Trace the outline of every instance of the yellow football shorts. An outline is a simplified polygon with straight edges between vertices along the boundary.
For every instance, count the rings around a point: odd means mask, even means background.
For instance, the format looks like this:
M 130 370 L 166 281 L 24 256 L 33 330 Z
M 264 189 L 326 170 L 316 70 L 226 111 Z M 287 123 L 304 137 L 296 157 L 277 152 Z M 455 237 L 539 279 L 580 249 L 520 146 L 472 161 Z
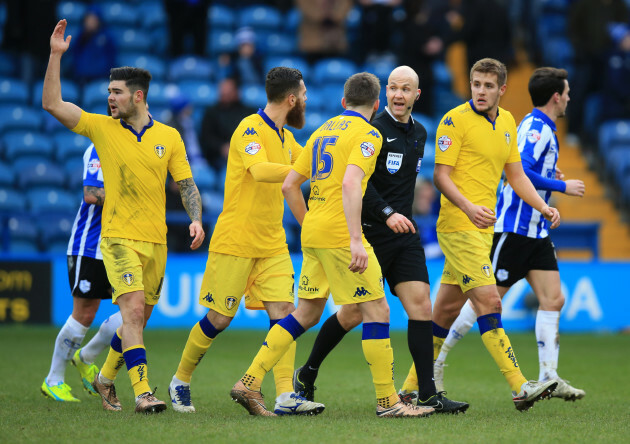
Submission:
M 110 237 L 101 239 L 101 252 L 109 281 L 112 286 L 112 302 L 116 304 L 116 299 L 121 295 L 135 291 L 144 291 L 146 305 L 154 305 L 158 302 L 164 278 L 167 254 L 167 245 L 121 238 Z
M 459 285 L 463 292 L 482 286 L 496 284 L 491 262 L 489 258 L 494 234 L 471 230 L 445 233 L 437 233 L 439 244 L 445 256 L 445 262 L 441 282 L 445 284 Z
M 361 274 L 352 272 L 348 268 L 352 258 L 349 247 L 329 249 L 303 247 L 303 262 L 301 274 L 298 286 L 298 297 L 304 299 L 327 298 L 330 293 L 336 305 L 354 304 L 379 299 L 385 296 L 383 288 L 383 279 L 380 266 L 371 246 L 365 246 L 368 256 L 368 268 Z
M 265 309 L 263 302 L 295 302 L 294 289 L 294 274 L 292 262 L 288 253 L 266 258 L 245 258 L 213 252 L 209 252 L 208 258 L 201 286 L 199 302 L 202 305 L 228 317 L 235 317 L 241 298 L 245 295 L 245 306 L 249 309 L 256 310 Z

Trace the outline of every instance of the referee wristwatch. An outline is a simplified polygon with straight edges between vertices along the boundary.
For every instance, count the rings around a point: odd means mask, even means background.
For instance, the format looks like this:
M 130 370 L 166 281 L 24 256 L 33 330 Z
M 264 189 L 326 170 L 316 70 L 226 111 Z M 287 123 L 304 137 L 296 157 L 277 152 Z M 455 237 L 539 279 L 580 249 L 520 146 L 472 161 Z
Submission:
M 394 210 L 391 206 L 388 205 L 382 209 L 380 214 L 381 218 L 383 221 L 384 222 L 392 215 L 393 215 L 395 211 Z

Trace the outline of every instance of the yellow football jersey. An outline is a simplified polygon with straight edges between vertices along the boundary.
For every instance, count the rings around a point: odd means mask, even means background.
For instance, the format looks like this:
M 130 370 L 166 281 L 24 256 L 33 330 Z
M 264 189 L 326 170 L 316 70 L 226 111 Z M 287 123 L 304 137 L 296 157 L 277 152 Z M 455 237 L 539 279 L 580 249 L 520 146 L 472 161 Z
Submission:
M 365 173 L 362 183 L 362 193 L 364 195 L 368 180 L 374 171 L 376 161 L 382 145 L 382 136 L 361 114 L 347 109 L 340 115 L 328 120 L 311 135 L 302 154 L 294 166 L 294 170 L 304 176 L 310 178 L 311 188 L 308 205 L 309 209 L 303 222 L 301 239 L 303 247 L 324 248 L 334 248 L 349 247 L 350 239 L 342 201 L 342 183 L 347 165 L 351 164 L 359 166 Z
M 443 118 L 437 129 L 435 163 L 453 166 L 451 178 L 461 193 L 473 204 L 484 206 L 494 211 L 496 203 L 496 193 L 502 173 L 505 164 L 521 161 L 516 140 L 517 131 L 514 118 L 507 110 L 499 108 L 497 117 L 494 123 L 483 113 L 477 111 L 471 100 L 449 111 Z M 437 232 L 449 232 L 475 230 L 492 233 L 493 227 L 481 230 L 476 227 L 462 211 L 442 195 L 437 227 Z
M 283 183 L 263 183 L 255 181 L 248 168 L 263 161 L 287 165 L 293 164 L 302 150 L 291 132 L 286 129 L 279 130 L 262 109 L 256 114 L 250 115 L 242 120 L 232 135 L 228 157 L 223 210 L 217 221 L 210 244 L 209 251 L 249 258 L 269 257 L 288 252 L 285 234 L 282 222 L 284 211 L 284 200 L 281 188 Z
M 183 141 L 177 130 L 161 123 L 153 120 L 138 134 L 122 120 L 109 117 L 104 115 L 82 112 L 79 124 L 71 131 L 88 137 L 94 143 L 102 166 L 106 198 L 104 204 L 102 216 L 102 238 L 114 237 L 166 244 L 165 199 L 165 183 L 168 171 L 176 182 L 192 177 Z

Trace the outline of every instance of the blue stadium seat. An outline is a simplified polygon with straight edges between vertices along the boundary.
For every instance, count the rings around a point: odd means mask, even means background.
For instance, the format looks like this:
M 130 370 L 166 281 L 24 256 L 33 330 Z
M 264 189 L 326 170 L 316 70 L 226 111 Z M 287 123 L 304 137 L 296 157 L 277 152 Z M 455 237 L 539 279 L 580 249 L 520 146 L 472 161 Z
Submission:
M 168 27 L 168 18 L 163 6 L 163 2 L 159 0 L 142 1 L 137 7 L 137 10 L 140 16 L 140 24 L 145 30 L 154 29 L 157 27 Z
M 238 22 L 238 27 L 250 27 L 257 30 L 265 29 L 272 30 L 278 30 L 283 24 L 282 15 L 276 8 L 269 6 L 257 5 L 255 6 L 247 7 L 242 10 L 239 15 Z
M 82 104 L 83 108 L 92 107 L 96 105 L 100 106 L 103 110 L 102 113 L 105 112 L 107 104 L 109 81 L 95 81 L 87 84 L 84 89 L 83 96 Z
M 77 104 L 79 104 L 80 96 L 80 91 L 78 85 L 72 81 L 63 79 L 61 82 L 61 88 L 63 100 Z M 37 82 L 34 86 L 32 90 L 32 99 L 31 101 L 34 107 L 41 107 L 42 102 L 43 80 Z
M 230 53 L 235 50 L 236 46 L 234 35 L 231 31 L 223 30 L 211 30 L 208 35 L 208 39 L 206 49 L 207 53 L 212 56 L 216 56 L 225 53 Z
M 358 6 L 354 6 L 349 12 L 346 18 L 346 25 L 349 31 L 352 31 L 358 29 L 361 23 L 361 14 L 362 16 L 361 10 Z
M 209 215 L 213 219 L 217 217 L 223 209 L 224 197 L 223 193 L 219 191 L 201 191 L 202 202 L 202 206 L 204 213 Z
M 603 123 L 599 129 L 599 139 L 598 141 L 599 149 L 605 156 L 606 151 L 614 145 L 630 145 L 630 120 L 611 120 Z
M 49 251 L 49 245 L 55 243 L 65 244 L 66 250 L 76 215 L 76 212 L 68 212 L 66 213 L 43 214 L 38 217 L 41 243 L 45 249 Z
M 309 79 L 310 67 L 306 61 L 306 60 L 300 57 L 295 57 L 289 56 L 285 57 L 279 56 L 270 56 L 266 58 L 264 66 L 265 72 L 267 72 L 274 67 L 281 66 L 299 69 L 305 79 Z M 310 89 L 310 82 L 308 82 L 307 89 Z M 307 94 L 308 97 L 308 91 Z
M 296 34 L 302 20 L 301 11 L 297 8 L 293 8 L 287 12 L 285 16 L 284 21 L 285 30 L 291 33 Z
M 210 29 L 215 29 L 230 30 L 234 28 L 236 20 L 236 16 L 235 12 L 231 9 L 225 6 L 221 5 L 213 5 L 209 7 L 208 12 L 207 18 Z
M 134 26 L 138 23 L 139 16 L 136 8 L 124 2 L 105 2 L 100 5 L 103 20 L 109 25 L 115 25 Z
M 169 106 L 150 106 L 149 110 L 154 120 L 162 123 L 166 123 L 170 122 L 173 117 L 173 114 Z
M 413 113 L 412 116 L 414 120 L 420 123 L 424 126 L 427 131 L 427 142 L 435 142 L 435 136 L 438 124 L 440 123 L 430 116 L 423 114 L 417 113 Z
M 568 18 L 566 14 L 561 13 L 559 14 L 542 14 L 537 21 L 537 35 L 542 48 L 546 45 L 549 39 L 558 38 L 566 38 L 567 36 Z
M 0 76 L 7 77 L 12 77 L 16 72 L 16 68 L 17 64 L 14 58 L 11 54 L 5 53 L 4 51 L 0 51 Z
M 73 133 L 69 131 L 61 132 L 54 135 L 53 138 L 55 146 L 54 154 L 57 161 L 61 163 L 65 162 L 68 159 L 82 159 L 85 151 L 92 142 L 87 138 L 78 134 Z
M 555 38 L 546 39 L 542 45 L 543 51 L 543 61 L 551 66 L 567 69 L 570 73 L 574 58 L 574 49 L 568 38 L 564 37 L 553 37 Z
M 321 60 L 314 65 L 312 76 L 317 82 L 318 84 L 323 85 L 332 82 L 344 83 L 348 77 L 359 71 L 353 61 L 341 58 L 330 58 Z
M 388 79 L 391 72 L 397 65 L 390 60 L 385 58 L 381 58 L 380 60 L 372 62 L 368 62 L 363 66 L 362 71 L 370 72 L 378 77 L 381 82 L 383 90 L 384 89 Z
M 431 66 L 435 81 L 436 84 L 447 87 L 450 91 L 452 82 L 452 75 L 448 66 L 445 62 L 440 61 L 436 61 Z
M 319 92 L 325 99 L 322 111 L 326 116 L 326 119 L 342 113 L 344 110 L 341 104 L 341 100 L 344 94 L 344 83 L 330 83 L 319 88 Z M 307 92 L 307 99 L 308 97 L 308 90 Z
M 28 131 L 11 131 L 2 136 L 2 141 L 4 148 L 4 155 L 6 159 L 12 162 L 21 157 L 28 156 L 41 156 L 49 159 L 53 157 L 53 145 L 49 137 L 46 137 L 39 133 Z
M 147 31 L 133 27 L 111 27 L 111 33 L 115 40 L 119 51 L 122 52 L 152 52 L 154 42 Z
M 318 112 L 325 111 L 328 99 L 321 92 L 320 94 L 320 89 L 315 86 L 311 87 L 307 85 L 307 92 L 306 113 L 307 117 L 312 112 Z M 308 79 L 307 77 L 304 78 Z
M 207 191 L 211 191 L 217 188 L 217 175 L 213 168 L 209 166 L 197 164 L 193 164 L 191 167 L 195 183 L 200 191 L 201 192 Z
M 0 213 L 7 213 L 12 214 L 16 212 L 24 211 L 26 207 L 26 199 L 22 192 L 18 192 L 11 188 L 0 188 Z
M 17 214 L 9 217 L 7 221 L 7 226 L 11 240 L 14 241 L 33 241 L 37 242 L 39 236 L 39 231 L 34 219 L 31 215 L 21 215 Z
M 315 112 L 307 112 L 305 118 L 305 123 L 304 128 L 309 132 L 308 136 L 321 126 L 326 120 L 333 116 L 327 116 L 321 113 Z
M 195 56 L 182 56 L 171 62 L 169 69 L 169 79 L 174 82 L 179 82 L 183 80 L 201 80 L 207 82 L 213 81 L 213 66 L 211 60 Z
M 150 84 L 149 91 L 147 95 L 147 102 L 149 106 L 149 110 L 153 115 L 153 108 L 162 107 L 166 107 L 169 105 L 170 99 L 178 93 L 178 87 L 172 84 L 168 84 L 160 81 L 152 81 Z
M 241 101 L 247 106 L 254 108 L 264 108 L 267 100 L 266 94 L 264 86 L 260 85 L 249 85 L 242 88 L 241 93 Z
M 64 170 L 55 164 L 51 163 L 40 162 L 35 164 L 29 165 L 22 169 L 17 171 L 18 183 L 21 188 L 27 190 L 39 188 L 47 189 L 55 187 L 58 188 L 63 188 L 66 183 Z
M 78 1 L 66 1 L 58 3 L 56 11 L 58 19 L 66 19 L 70 23 L 80 23 L 87 9 L 86 4 L 82 2 Z
M 266 32 L 262 33 L 259 33 L 257 38 L 258 46 L 262 52 L 271 55 L 286 55 L 295 53 L 297 49 L 297 38 L 295 34 L 275 32 Z
M 0 162 L 0 188 L 10 188 L 14 185 L 15 181 L 15 173 L 12 168 L 8 165 L 4 163 Z
M 34 189 L 36 190 L 27 191 L 26 193 L 28 204 L 32 212 L 38 213 L 57 212 L 70 212 L 75 211 L 80 202 L 77 198 L 75 193 L 71 193 L 60 189 L 54 189 L 48 190 Z
M 12 253 L 23 254 L 31 254 L 38 253 L 39 249 L 37 241 L 22 241 L 18 240 L 16 241 L 11 241 L 9 244 L 8 252 Z
M 179 87 L 182 94 L 190 100 L 196 106 L 206 107 L 215 104 L 218 99 L 217 86 L 206 81 L 187 80 L 180 83 Z
M 68 159 L 64 165 L 65 174 L 67 181 L 67 188 L 71 190 L 83 190 L 83 173 L 84 167 L 82 158 Z
M 160 58 L 156 56 L 141 54 L 134 54 L 127 53 L 118 55 L 118 66 L 128 66 L 142 68 L 150 71 L 153 79 L 162 80 L 166 77 L 166 62 Z
M 605 161 L 610 171 L 612 171 L 614 179 L 618 184 L 621 184 L 624 178 L 630 174 L 630 145 L 622 146 L 617 145 L 608 150 Z
M 0 103 L 5 104 L 25 104 L 29 98 L 29 93 L 27 84 L 21 80 L 4 78 L 6 79 L 0 79 Z
M 554 12 L 557 13 L 567 13 L 571 2 L 571 0 L 538 0 L 540 10 L 544 13 Z

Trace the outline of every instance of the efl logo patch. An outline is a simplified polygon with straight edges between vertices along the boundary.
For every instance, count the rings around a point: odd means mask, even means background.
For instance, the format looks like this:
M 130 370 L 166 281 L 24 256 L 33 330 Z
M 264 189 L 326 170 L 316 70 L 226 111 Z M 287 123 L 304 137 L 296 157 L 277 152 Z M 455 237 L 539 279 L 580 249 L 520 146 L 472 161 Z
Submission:
M 394 153 L 390 152 L 387 157 L 386 166 L 387 169 L 390 174 L 394 174 L 399 171 L 402 163 L 403 158 L 403 154 L 399 153 Z
M 529 142 L 532 143 L 536 143 L 541 139 L 541 135 L 539 131 L 537 130 L 531 130 L 526 133 L 526 137 Z
M 373 156 L 375 152 L 374 146 L 372 143 L 368 142 L 364 142 L 360 145 L 362 153 L 364 157 L 368 158 Z
M 455 127 L 455 126 L 450 116 L 448 117 L 446 117 L 442 123 L 443 125 L 447 126 L 451 126 Z
M 134 277 L 133 273 L 128 272 L 122 275 L 122 280 L 126 285 L 130 286 L 132 285 L 134 281 Z
M 88 166 L 88 171 L 91 175 L 96 174 L 101 167 L 100 160 L 98 159 L 93 159 L 89 161 Z
M 250 142 L 245 148 L 245 152 L 248 154 L 253 155 L 257 154 L 260 150 L 261 149 L 261 145 L 256 142 Z
M 439 149 L 443 152 L 447 150 L 452 144 L 452 141 L 448 136 L 444 135 L 445 136 L 441 136 L 438 140 L 438 145 Z
M 231 309 L 235 307 L 237 301 L 235 297 L 226 297 L 225 302 L 226 308 L 229 310 L 233 310 Z
M 165 147 L 162 145 L 156 145 L 154 148 L 156 155 L 160 158 L 162 158 L 164 156 L 165 152 Z
M 489 278 L 491 276 L 492 272 L 491 266 L 487 264 L 483 264 L 485 265 L 482 265 L 481 269 L 484 275 Z
M 243 136 L 250 135 L 257 135 L 257 133 L 254 128 L 247 128 L 247 129 L 243 134 Z
M 506 131 L 504 134 L 505 136 L 507 145 L 510 145 L 511 140 L 511 136 L 509 132 Z

